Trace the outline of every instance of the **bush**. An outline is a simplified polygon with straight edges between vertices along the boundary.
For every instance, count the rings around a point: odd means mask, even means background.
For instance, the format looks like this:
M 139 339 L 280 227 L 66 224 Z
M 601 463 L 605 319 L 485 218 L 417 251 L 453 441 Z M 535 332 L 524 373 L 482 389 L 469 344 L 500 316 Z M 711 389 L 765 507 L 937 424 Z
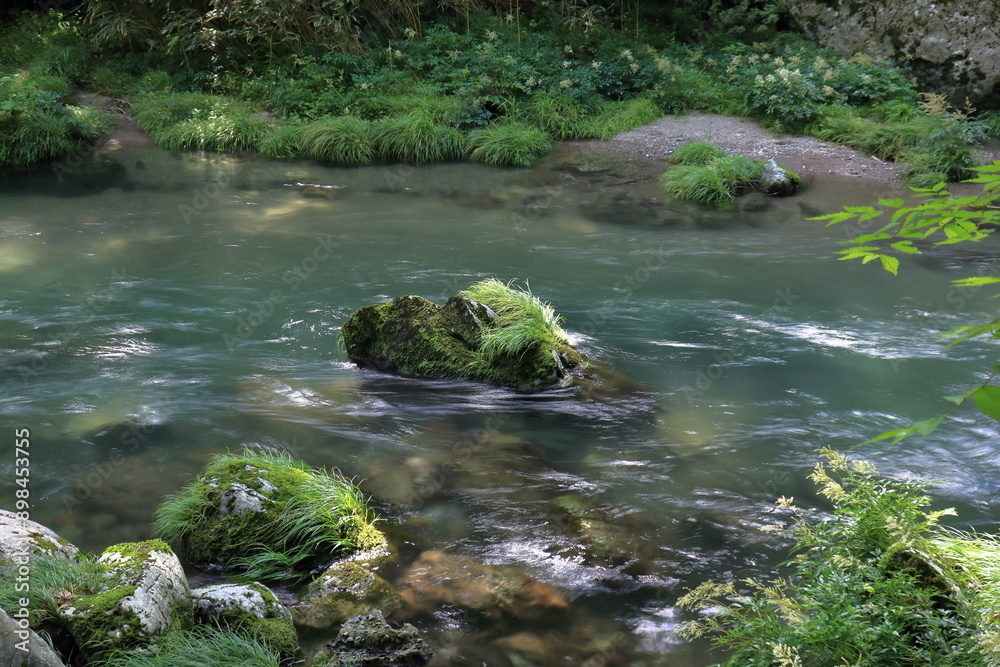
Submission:
M 477 161 L 497 165 L 508 165 L 529 166 L 541 155 L 551 150 L 552 146 L 548 137 L 541 130 L 519 123 L 511 122 L 473 131 L 469 136 L 468 147 L 471 151 L 471 158 Z
M 172 94 L 163 93 L 144 96 L 137 99 L 134 104 L 137 122 L 140 128 L 147 132 L 154 143 L 167 149 L 226 150 L 254 150 L 269 133 L 268 124 L 248 103 L 228 97 L 197 93 Z
M 791 571 L 791 579 L 766 582 L 747 580 L 742 591 L 734 584 L 703 584 L 680 599 L 680 606 L 698 611 L 721 607 L 721 612 L 684 625 L 682 632 L 689 637 L 713 635 L 715 644 L 736 651 L 726 665 L 744 667 L 782 665 L 885 667 L 904 665 L 993 665 L 1000 654 L 1000 602 L 995 584 L 976 575 L 995 574 L 1000 558 L 1000 546 L 995 539 L 943 530 L 937 522 L 953 510 L 928 512 L 927 484 L 881 479 L 872 465 L 863 461 L 852 462 L 830 450 L 822 450 L 829 463 L 817 466 L 811 478 L 833 505 L 833 515 L 817 521 L 815 514 L 797 509 L 788 498 L 779 500 L 779 506 L 793 513 L 794 521 L 790 531 L 795 557 L 784 565 Z
M 708 142 L 694 142 L 680 146 L 669 158 L 668 162 L 675 165 L 661 176 L 661 186 L 665 193 L 674 198 L 706 204 L 722 204 L 745 192 L 754 188 L 761 178 L 763 165 L 744 156 L 729 156 L 720 148 Z

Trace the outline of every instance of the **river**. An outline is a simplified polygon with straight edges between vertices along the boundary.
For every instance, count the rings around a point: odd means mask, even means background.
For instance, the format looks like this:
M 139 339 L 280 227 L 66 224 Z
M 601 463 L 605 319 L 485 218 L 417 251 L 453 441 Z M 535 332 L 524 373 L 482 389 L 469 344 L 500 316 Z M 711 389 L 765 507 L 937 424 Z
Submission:
M 702 666 L 725 657 L 677 637 L 677 597 L 703 580 L 769 575 L 787 546 L 763 528 L 782 519 L 773 506 L 779 495 L 819 504 L 807 476 L 824 444 L 844 450 L 877 434 L 946 411 L 943 395 L 960 393 L 982 379 L 991 362 L 990 346 L 976 342 L 945 349 L 934 338 L 939 331 L 996 317 L 988 289 L 956 291 L 950 280 L 998 271 L 996 243 L 939 250 L 904 261 L 899 276 L 833 257 L 845 232 L 804 218 L 899 192 L 897 187 L 821 175 L 802 193 L 786 200 L 754 196 L 723 212 L 661 202 L 653 162 L 563 146 L 532 169 L 501 169 L 474 164 L 338 168 L 309 161 L 274 161 L 247 156 L 172 152 L 146 147 L 108 148 L 53 170 L 7 172 L 0 179 L 0 380 L 4 423 L 32 430 L 32 516 L 87 551 L 150 537 L 150 518 L 159 501 L 198 473 L 208 455 L 249 445 L 283 450 L 310 464 L 339 468 L 374 496 L 403 555 L 398 577 L 420 553 L 445 551 L 478 564 L 516 568 L 557 592 L 568 606 L 542 615 L 479 613 L 444 604 L 407 618 L 427 633 L 442 665 L 612 664 Z M 355 368 L 339 348 L 339 327 L 356 308 L 410 293 L 440 302 L 473 281 L 490 277 L 521 281 L 556 308 L 579 349 L 608 370 L 603 384 L 526 393 L 469 382 L 405 380 Z M 859 449 L 886 474 L 945 480 L 935 489 L 941 503 L 959 508 L 958 524 L 993 531 L 1000 502 L 998 428 L 991 420 L 965 409 L 931 436 Z M 599 560 L 560 528 L 552 503 L 567 495 L 585 499 L 629 537 L 637 559 L 628 566 Z M 0 463 L 0 474 L 13 480 L 13 453 Z

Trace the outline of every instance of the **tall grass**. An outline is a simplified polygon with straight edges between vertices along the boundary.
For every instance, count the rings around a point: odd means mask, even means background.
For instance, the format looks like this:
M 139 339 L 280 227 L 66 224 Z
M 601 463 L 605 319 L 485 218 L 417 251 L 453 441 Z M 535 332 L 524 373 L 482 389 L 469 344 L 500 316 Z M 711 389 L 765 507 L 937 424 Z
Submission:
M 665 172 L 661 177 L 661 187 L 666 194 L 674 198 L 706 204 L 719 204 L 727 202 L 733 199 L 733 194 L 716 171 L 709 165 L 678 165 Z
M 490 278 L 473 284 L 459 294 L 490 308 L 497 316 L 496 320 L 483 328 L 480 338 L 480 352 L 489 360 L 509 355 L 521 357 L 530 352 L 540 350 L 547 354 L 549 350 L 568 344 L 567 335 L 561 327 L 561 319 L 550 304 L 541 301 L 527 289 L 513 287 L 494 278 Z
M 726 155 L 725 151 L 720 147 L 706 141 L 696 141 L 684 144 L 680 146 L 671 153 L 667 160 L 668 164 L 703 166 L 713 161 Z
M 465 147 L 465 137 L 457 129 L 438 123 L 431 112 L 425 108 L 417 108 L 405 115 L 384 118 L 376 122 L 373 127 L 373 140 L 377 153 L 385 159 L 409 162 L 432 162 L 459 158 L 463 155 Z
M 517 106 L 514 113 L 515 118 L 539 128 L 552 137 L 558 140 L 567 140 L 595 137 L 595 130 L 593 126 L 593 117 L 588 109 L 579 104 L 569 95 L 555 96 L 542 92 L 536 92 L 529 101 Z
M 97 557 L 80 553 L 73 562 L 62 557 L 36 553 L 30 557 L 30 587 L 24 591 L 16 591 L 17 566 L 10 561 L 0 558 L 0 608 L 11 615 L 19 609 L 21 598 L 27 598 L 30 624 L 37 628 L 48 620 L 57 618 L 60 605 L 77 595 L 92 595 L 98 592 L 104 577 L 105 567 L 97 562 Z
M 263 642 L 225 629 L 203 626 L 194 629 L 169 635 L 161 642 L 141 651 L 115 651 L 106 658 L 98 661 L 94 667 L 205 667 L 209 665 L 213 667 L 279 667 L 282 657 Z
M 534 127 L 515 122 L 509 122 L 474 131 L 469 135 L 468 146 L 471 151 L 471 158 L 477 161 L 497 165 L 508 165 L 529 166 L 540 156 L 550 151 L 552 147 L 551 142 L 544 132 Z
M 268 121 L 258 115 L 250 104 L 228 97 L 197 93 L 148 95 L 136 99 L 134 103 L 137 122 L 140 128 L 147 132 L 154 143 L 167 149 L 210 150 L 253 150 L 269 135 Z
M 664 115 L 658 105 L 648 98 L 637 98 L 635 99 L 608 103 L 604 110 L 592 122 L 591 132 L 596 136 L 603 139 L 610 139 L 616 135 L 657 120 Z
M 373 160 L 375 152 L 371 137 L 370 122 L 351 116 L 341 116 L 334 118 L 327 118 L 313 122 L 303 127 L 300 132 L 300 142 L 302 155 L 342 164 L 366 164 Z

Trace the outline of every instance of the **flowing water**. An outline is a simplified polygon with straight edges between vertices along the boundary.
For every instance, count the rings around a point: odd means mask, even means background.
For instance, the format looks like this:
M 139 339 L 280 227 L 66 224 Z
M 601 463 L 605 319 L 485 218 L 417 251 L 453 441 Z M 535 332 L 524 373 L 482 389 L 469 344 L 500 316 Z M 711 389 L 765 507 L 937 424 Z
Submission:
M 676 636 L 679 594 L 703 580 L 765 575 L 782 559 L 784 545 L 762 529 L 781 519 L 772 502 L 781 495 L 818 503 L 806 476 L 824 445 L 845 449 L 888 429 L 944 411 L 941 395 L 959 393 L 982 378 L 992 359 L 985 344 L 941 348 L 934 333 L 994 317 L 987 291 L 952 289 L 950 279 L 998 272 L 996 244 L 938 251 L 905 262 L 899 277 L 832 257 L 845 233 L 804 218 L 893 193 L 893 187 L 820 177 L 804 193 L 789 199 L 752 198 L 725 212 L 662 204 L 656 194 L 656 164 L 564 147 L 530 170 L 506 170 L 468 164 L 343 168 L 239 156 L 188 154 L 139 147 L 97 153 L 64 170 L 8 173 L 0 182 L 0 339 L 4 424 L 31 430 L 32 516 L 88 551 L 147 537 L 155 505 L 200 470 L 208 455 L 247 444 L 286 450 L 297 458 L 360 477 L 390 522 L 402 559 L 396 578 L 424 551 L 460 555 L 472 588 L 489 565 L 516 568 L 540 581 L 549 600 L 509 599 L 504 610 L 435 604 L 406 616 L 427 633 L 443 665 L 577 664 L 706 665 L 722 657 Z M 529 393 L 466 382 L 405 380 L 354 368 L 338 346 L 339 327 L 354 309 L 409 293 L 441 301 L 478 278 L 521 279 L 558 310 L 577 345 L 604 370 L 602 382 Z M 936 489 L 942 502 L 959 507 L 962 524 L 992 530 L 1000 497 L 997 427 L 983 416 L 965 410 L 930 437 L 860 450 L 885 473 L 946 480 Z M 556 505 L 565 496 L 589 503 L 616 555 L 604 558 L 575 535 Z M 13 451 L 0 471 L 13 480 Z

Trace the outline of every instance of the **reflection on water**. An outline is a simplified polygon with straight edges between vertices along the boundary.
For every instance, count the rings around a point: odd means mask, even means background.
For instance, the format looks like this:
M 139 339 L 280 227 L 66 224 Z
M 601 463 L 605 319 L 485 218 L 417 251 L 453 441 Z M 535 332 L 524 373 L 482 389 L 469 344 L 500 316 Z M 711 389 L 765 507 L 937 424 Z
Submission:
M 939 251 L 904 267 L 899 278 L 832 258 L 840 233 L 803 218 L 884 195 L 885 187 L 822 179 L 794 199 L 750 198 L 723 212 L 662 202 L 656 188 L 657 165 L 563 148 L 529 171 L 464 164 L 337 169 L 313 163 L 139 149 L 94 155 L 90 164 L 62 175 L 29 169 L 0 175 L 0 345 L 5 421 L 33 431 L 34 517 L 87 550 L 147 537 L 154 506 L 199 470 L 208 455 L 245 444 L 286 450 L 311 464 L 333 466 L 361 479 L 389 519 L 401 559 L 390 575 L 415 604 L 397 616 L 424 628 L 439 654 L 435 664 L 556 665 L 603 657 L 610 664 L 703 666 L 721 658 L 676 637 L 678 595 L 705 579 L 765 574 L 782 556 L 782 544 L 765 531 L 778 495 L 816 500 L 805 477 L 821 445 L 846 448 L 889 428 L 942 411 L 940 395 L 963 391 L 988 364 L 987 349 L 976 344 L 943 350 L 932 334 L 991 314 L 985 295 L 949 293 L 949 281 L 994 262 L 993 248 Z M 406 293 L 439 300 L 484 276 L 524 280 L 563 314 L 573 339 L 602 369 L 574 386 L 531 393 L 463 382 L 406 380 L 355 369 L 338 348 L 339 326 L 354 309 Z M 862 450 L 886 472 L 947 479 L 939 493 L 980 529 L 989 529 L 999 500 L 996 426 L 969 413 L 927 438 Z M 329 633 L 310 631 L 305 643 L 329 640 Z

